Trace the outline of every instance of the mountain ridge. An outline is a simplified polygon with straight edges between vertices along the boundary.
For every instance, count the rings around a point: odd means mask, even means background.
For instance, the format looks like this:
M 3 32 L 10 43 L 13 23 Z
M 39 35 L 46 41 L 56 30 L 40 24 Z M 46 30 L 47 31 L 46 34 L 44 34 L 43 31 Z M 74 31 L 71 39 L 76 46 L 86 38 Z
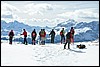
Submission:
M 48 35 L 53 28 L 56 32 L 55 41 L 56 42 L 60 42 L 60 37 L 59 33 L 62 28 L 65 28 L 66 33 L 71 29 L 69 28 L 74 27 L 75 31 L 75 35 L 74 39 L 75 37 L 75 42 L 80 41 L 89 41 L 97 39 L 99 36 L 99 21 L 84 22 L 77 22 L 74 20 L 70 19 L 68 20 L 60 23 L 56 26 L 51 28 L 52 27 L 45 26 L 47 27 L 34 26 L 30 26 L 23 23 L 19 23 L 21 22 L 15 20 L 14 22 L 7 23 L 3 20 L 1 20 L 1 35 L 8 35 L 8 33 L 12 28 L 15 32 L 15 35 L 20 34 L 24 28 L 30 33 L 34 30 L 32 29 L 36 29 L 36 32 L 39 33 L 40 29 L 44 28 L 45 29 L 47 33 L 46 38 L 47 42 L 51 41 L 50 40 L 50 36 Z

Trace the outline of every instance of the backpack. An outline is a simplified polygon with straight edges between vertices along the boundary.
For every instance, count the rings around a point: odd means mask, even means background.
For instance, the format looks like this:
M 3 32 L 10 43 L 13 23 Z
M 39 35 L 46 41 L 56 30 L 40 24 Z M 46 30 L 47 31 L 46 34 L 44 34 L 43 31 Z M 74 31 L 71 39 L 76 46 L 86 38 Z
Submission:
M 61 35 L 64 33 L 60 32 L 60 36 Z
M 13 31 L 12 33 L 11 31 L 9 34 L 10 37 L 13 37 L 14 35 Z
M 32 36 L 35 36 L 35 33 L 32 33 Z
M 78 47 L 77 48 L 81 49 L 86 48 L 86 46 L 81 44 L 76 46 Z
M 65 32 L 62 30 L 60 33 L 60 35 L 64 35 Z
M 44 31 L 40 31 L 42 32 L 39 34 L 44 35 Z
M 66 38 L 69 39 L 70 39 L 70 33 L 69 31 L 66 35 Z
M 52 36 L 55 36 L 55 32 L 53 30 L 52 32 Z
M 76 33 L 75 32 L 74 29 L 71 29 L 72 34 Z

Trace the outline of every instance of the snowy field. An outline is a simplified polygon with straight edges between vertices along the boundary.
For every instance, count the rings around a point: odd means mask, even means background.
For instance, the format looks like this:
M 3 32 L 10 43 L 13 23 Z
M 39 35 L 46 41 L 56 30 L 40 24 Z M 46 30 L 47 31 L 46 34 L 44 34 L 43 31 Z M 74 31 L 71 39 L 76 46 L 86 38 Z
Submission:
M 63 50 L 63 48 L 64 44 L 51 44 L 46 43 L 46 45 L 32 45 L 30 44 L 26 45 L 22 44 L 18 44 L 14 42 L 13 43 L 12 45 L 9 45 L 7 41 L 0 41 L 2 42 L 1 45 L 1 66 L 99 66 L 99 41 L 89 42 L 81 42 L 75 43 L 75 44 L 70 46 L 72 48 L 69 50 L 67 49 Z M 86 45 L 86 49 L 80 49 L 76 48 L 76 44 L 79 44 L 77 45 L 81 44 L 79 43 L 84 44 Z

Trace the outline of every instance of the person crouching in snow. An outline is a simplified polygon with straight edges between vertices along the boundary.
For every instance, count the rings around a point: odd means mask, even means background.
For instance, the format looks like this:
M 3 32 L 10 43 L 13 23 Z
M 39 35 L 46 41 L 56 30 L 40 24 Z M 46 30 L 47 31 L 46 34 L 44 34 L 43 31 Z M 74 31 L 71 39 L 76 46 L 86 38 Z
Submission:
M 32 46 L 34 44 L 35 46 L 35 41 L 37 34 L 35 30 L 36 29 L 34 29 L 31 34 L 32 40 Z
M 14 34 L 13 30 L 11 30 L 8 35 L 9 35 L 9 44 L 12 44 L 12 41 Z
M 70 49 L 71 38 L 70 40 L 71 36 L 71 32 L 68 32 L 66 35 L 66 42 L 64 46 L 64 49 L 66 49 L 66 46 L 68 42 L 68 49 Z

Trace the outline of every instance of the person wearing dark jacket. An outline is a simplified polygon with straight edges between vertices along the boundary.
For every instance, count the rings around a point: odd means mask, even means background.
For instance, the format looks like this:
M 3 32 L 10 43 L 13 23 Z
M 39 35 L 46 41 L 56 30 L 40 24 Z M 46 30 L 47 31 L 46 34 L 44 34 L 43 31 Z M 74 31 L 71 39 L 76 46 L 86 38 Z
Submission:
M 74 36 L 75 32 L 73 27 L 71 27 L 70 31 L 72 35 L 71 36 L 71 43 L 74 44 Z
M 14 34 L 13 30 L 11 30 L 8 35 L 9 35 L 9 44 L 12 44 L 12 41 Z
M 34 29 L 31 34 L 32 40 L 32 46 L 34 44 L 35 46 L 35 41 L 37 34 L 35 30 L 36 29 Z
M 42 44 L 41 41 L 41 33 L 43 30 L 42 28 L 39 33 L 39 44 L 41 45 Z
M 27 38 L 26 40 L 27 36 L 27 33 L 25 29 L 23 29 L 24 32 L 20 35 L 24 35 L 24 43 L 22 43 L 27 45 Z
M 49 35 L 51 35 L 51 43 L 54 43 L 55 33 L 54 29 L 53 28 Z
M 68 42 L 68 49 L 70 49 L 70 45 L 71 41 L 70 38 L 71 40 L 71 32 L 68 32 L 66 35 L 66 42 L 64 46 L 64 49 L 66 49 L 66 46 Z

